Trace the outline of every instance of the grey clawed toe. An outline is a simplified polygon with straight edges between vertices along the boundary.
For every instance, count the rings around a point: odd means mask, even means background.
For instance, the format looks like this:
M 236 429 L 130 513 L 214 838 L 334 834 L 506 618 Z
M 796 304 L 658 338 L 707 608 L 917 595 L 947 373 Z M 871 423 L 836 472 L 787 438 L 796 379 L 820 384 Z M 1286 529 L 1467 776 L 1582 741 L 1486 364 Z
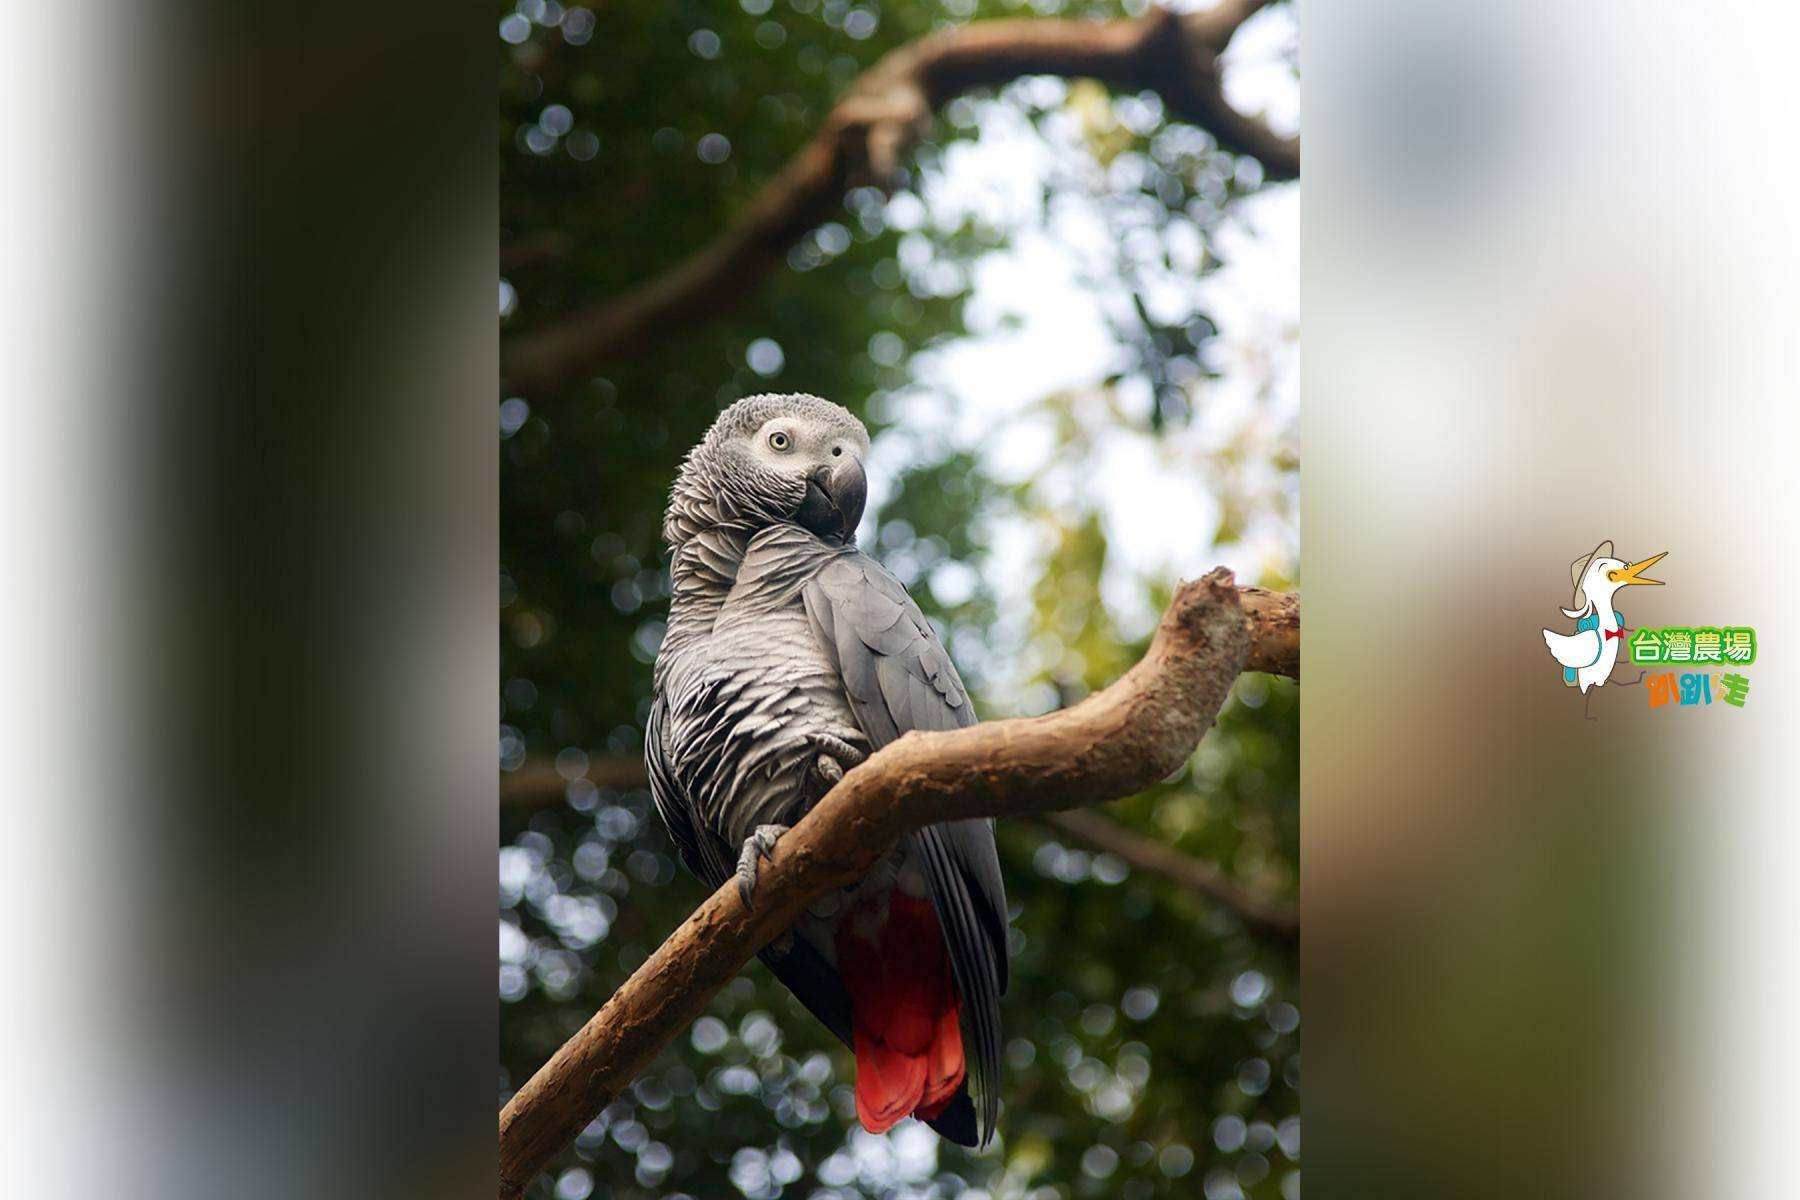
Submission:
M 787 825 L 765 824 L 756 827 L 749 837 L 745 839 L 737 864 L 736 875 L 739 894 L 746 908 L 752 908 L 752 897 L 758 877 L 760 860 L 770 857 L 778 839 L 790 829 Z

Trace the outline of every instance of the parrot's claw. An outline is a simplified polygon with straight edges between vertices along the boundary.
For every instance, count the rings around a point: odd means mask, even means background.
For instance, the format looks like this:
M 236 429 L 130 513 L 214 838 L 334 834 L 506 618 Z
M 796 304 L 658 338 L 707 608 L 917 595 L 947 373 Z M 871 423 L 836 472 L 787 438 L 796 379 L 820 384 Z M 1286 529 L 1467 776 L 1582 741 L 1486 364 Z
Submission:
M 865 753 L 849 743 L 834 737 L 822 736 L 815 739 L 817 751 L 812 765 L 813 784 L 816 791 L 814 802 L 822 798 L 843 778 L 846 771 L 856 766 L 866 758 Z
M 736 875 L 739 895 L 747 909 L 752 907 L 752 898 L 759 872 L 759 860 L 770 857 L 777 841 L 791 827 L 783 825 L 765 824 L 756 827 L 743 844 L 736 870 Z

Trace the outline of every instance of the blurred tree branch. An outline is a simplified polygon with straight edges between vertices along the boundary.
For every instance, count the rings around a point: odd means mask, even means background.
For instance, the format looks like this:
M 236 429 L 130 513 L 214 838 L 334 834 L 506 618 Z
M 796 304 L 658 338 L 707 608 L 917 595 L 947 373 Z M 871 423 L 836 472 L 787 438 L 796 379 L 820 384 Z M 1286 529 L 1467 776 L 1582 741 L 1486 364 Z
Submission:
M 862 75 L 836 104 L 821 128 L 715 239 L 657 277 L 541 326 L 502 338 L 502 376 L 508 390 L 529 395 L 555 391 L 588 371 L 668 332 L 715 315 L 743 299 L 751 286 L 780 264 L 791 244 L 828 218 L 847 190 L 863 182 L 892 186 L 906 156 L 929 129 L 934 111 L 957 94 L 1031 75 L 1095 78 L 1115 86 L 1156 91 L 1174 115 L 1208 130 L 1224 150 L 1258 159 L 1268 179 L 1294 179 L 1299 173 L 1299 143 L 1234 110 L 1224 99 L 1219 58 L 1238 28 L 1270 0 L 1224 0 L 1212 10 L 1181 15 L 1158 9 L 1141 19 L 1101 22 L 1024 18 L 987 20 L 929 35 L 893 50 Z M 514 245 L 502 251 L 502 262 L 537 262 L 543 247 Z
M 708 898 L 508 1102 L 499 1118 L 500 1196 L 517 1198 L 538 1172 L 690 1022 L 747 961 L 820 897 L 859 878 L 905 835 L 927 824 L 963 818 L 1039 815 L 1059 808 L 1097 804 L 1139 791 L 1186 762 L 1256 650 L 1257 623 L 1248 616 L 1229 570 L 1220 568 L 1178 589 L 1143 659 L 1115 683 L 1068 708 L 1035 718 L 987 722 L 951 732 L 908 733 L 857 767 L 780 840 L 758 877 L 752 908 L 746 908 L 732 880 Z
M 1157 875 L 1198 893 L 1235 913 L 1253 933 L 1284 943 L 1298 942 L 1299 920 L 1296 910 L 1252 893 L 1209 864 L 1129 830 L 1114 821 L 1095 812 L 1074 810 L 1039 814 L 1033 819 L 1057 833 L 1122 859 L 1135 871 Z
M 642 756 L 591 758 L 583 771 L 570 777 L 561 773 L 551 761 L 541 758 L 530 758 L 515 770 L 501 773 L 500 782 L 500 803 L 505 808 L 528 809 L 557 806 L 563 803 L 568 785 L 576 779 L 585 779 L 600 787 L 619 790 L 648 787 L 647 770 Z
M 500 274 L 507 275 L 527 271 L 540 266 L 565 260 L 572 252 L 575 244 L 572 236 L 560 230 L 541 230 L 514 238 L 501 247 L 499 261 Z

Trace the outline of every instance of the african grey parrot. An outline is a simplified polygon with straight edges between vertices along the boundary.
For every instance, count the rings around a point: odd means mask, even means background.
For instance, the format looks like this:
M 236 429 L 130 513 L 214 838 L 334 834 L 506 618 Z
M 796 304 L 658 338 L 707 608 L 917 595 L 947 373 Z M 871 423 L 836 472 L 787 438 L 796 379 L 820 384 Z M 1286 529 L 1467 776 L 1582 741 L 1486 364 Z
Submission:
M 646 753 L 653 798 L 686 866 L 713 888 L 736 873 L 747 904 L 760 857 L 851 767 L 907 730 L 951 730 L 976 721 L 967 693 L 939 638 L 896 578 L 853 543 L 866 496 L 867 431 L 847 409 L 811 395 L 758 395 L 731 404 L 683 462 L 666 513 L 663 531 L 672 551 L 673 604 L 656 663 Z M 997 1002 L 1007 983 L 1007 914 L 991 821 L 979 820 L 929 826 L 905 840 L 857 885 L 821 899 L 761 956 L 776 976 L 856 1054 L 856 1111 L 866 1129 L 883 1133 L 910 1112 L 959 1145 L 986 1145 L 996 1125 L 1001 1035 Z M 967 1020 L 971 1054 L 966 1060 L 959 1011 Z M 981 1100 L 979 1120 L 970 1095 L 970 1075 Z

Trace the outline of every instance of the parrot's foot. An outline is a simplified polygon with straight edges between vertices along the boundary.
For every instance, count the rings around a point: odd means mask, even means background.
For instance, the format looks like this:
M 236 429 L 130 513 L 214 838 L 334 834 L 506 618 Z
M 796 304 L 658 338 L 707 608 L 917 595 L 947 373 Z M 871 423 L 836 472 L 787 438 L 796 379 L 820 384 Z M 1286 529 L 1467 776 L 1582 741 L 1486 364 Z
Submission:
M 853 745 L 834 737 L 822 736 L 813 739 L 818 752 L 813 763 L 814 786 L 816 791 L 814 801 L 821 799 L 842 779 L 846 771 L 858 765 L 866 758 L 866 754 Z
M 760 860 L 770 857 L 777 841 L 791 827 L 783 825 L 765 824 L 756 827 L 743 844 L 737 866 L 736 873 L 739 894 L 746 908 L 752 907 L 752 897 L 758 876 Z

